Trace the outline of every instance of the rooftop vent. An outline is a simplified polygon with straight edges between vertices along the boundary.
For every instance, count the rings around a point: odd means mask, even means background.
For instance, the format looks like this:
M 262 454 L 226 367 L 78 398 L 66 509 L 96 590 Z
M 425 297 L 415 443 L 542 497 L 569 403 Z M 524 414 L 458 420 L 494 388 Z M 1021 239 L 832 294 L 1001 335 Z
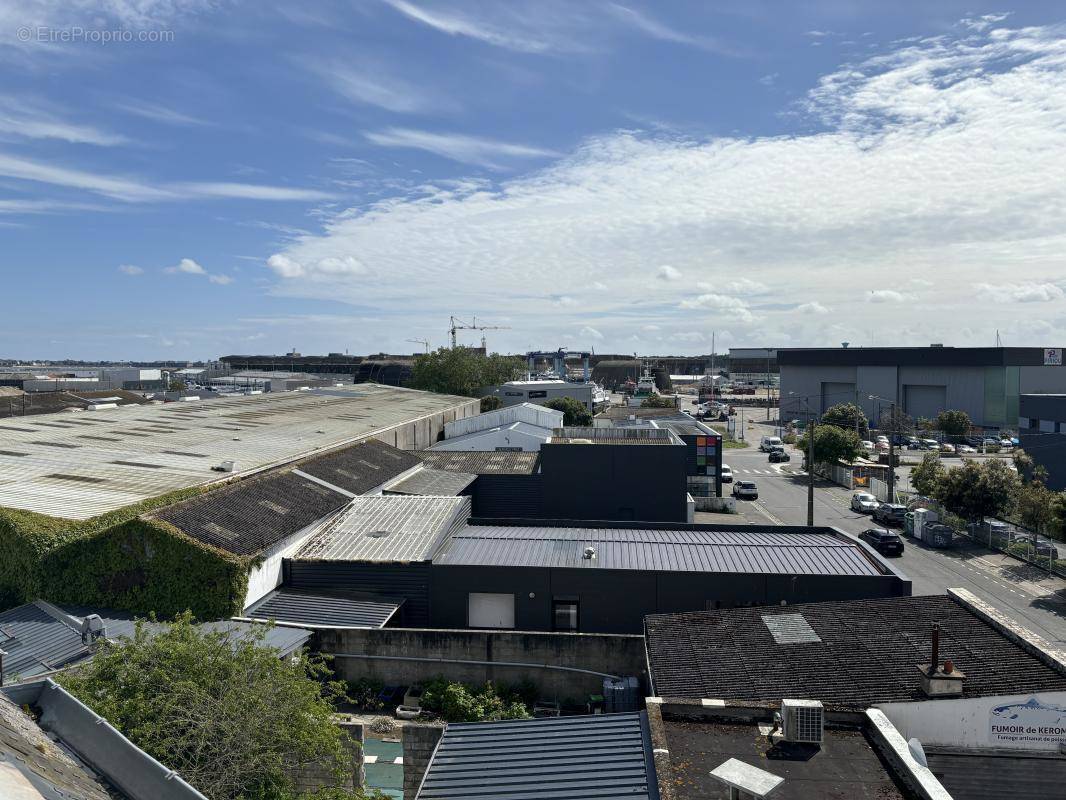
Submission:
M 817 643 L 822 641 L 801 613 L 761 616 L 762 620 L 777 644 Z
M 91 614 L 82 619 L 80 633 L 84 643 L 89 644 L 106 635 L 106 628 L 101 617 L 97 614 Z
M 391 532 L 387 530 L 376 530 L 367 533 L 366 536 L 369 538 L 382 538 L 390 535 Z
M 740 800 L 746 798 L 767 798 L 785 779 L 735 758 L 730 758 L 709 773 L 712 777 L 729 788 L 729 796 L 731 800 Z
M 785 741 L 821 745 L 823 741 L 824 717 L 824 709 L 821 701 L 800 699 L 783 699 L 781 707 L 782 726 Z
M 591 560 L 596 558 L 596 551 L 595 547 L 589 546 L 584 549 L 583 554 L 583 559 L 587 560 Z
M 941 697 L 956 697 L 963 695 L 963 686 L 966 676 L 962 671 L 956 668 L 953 662 L 949 659 L 940 664 L 939 653 L 940 625 L 934 622 L 931 632 L 931 658 L 929 664 L 921 664 L 917 667 L 920 674 L 920 682 L 923 693 L 928 697 L 934 698 Z

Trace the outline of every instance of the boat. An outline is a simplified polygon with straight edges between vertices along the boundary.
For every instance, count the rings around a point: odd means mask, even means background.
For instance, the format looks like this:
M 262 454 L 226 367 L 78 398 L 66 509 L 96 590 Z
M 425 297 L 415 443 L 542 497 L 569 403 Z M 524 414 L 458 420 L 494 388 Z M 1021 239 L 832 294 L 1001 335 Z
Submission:
M 637 382 L 633 397 L 647 397 L 658 394 L 654 377 L 650 372 L 646 364 L 644 365 L 642 373 Z

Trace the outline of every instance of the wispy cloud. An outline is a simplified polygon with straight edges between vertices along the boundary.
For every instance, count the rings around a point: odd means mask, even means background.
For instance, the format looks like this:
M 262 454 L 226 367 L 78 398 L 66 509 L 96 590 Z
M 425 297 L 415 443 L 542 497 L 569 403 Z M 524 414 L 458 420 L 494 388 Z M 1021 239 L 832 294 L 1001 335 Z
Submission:
M 674 267 L 669 265 L 662 265 L 656 272 L 656 278 L 663 281 L 674 281 L 678 280 L 682 277 L 682 273 Z
M 557 48 L 548 38 L 539 36 L 529 29 L 519 32 L 475 18 L 454 10 L 443 10 L 436 6 L 431 10 L 404 0 L 384 0 L 392 8 L 411 19 L 448 35 L 470 38 L 492 45 L 522 52 L 539 53 Z
M 122 264 L 117 269 L 119 272 L 129 276 L 136 276 L 144 274 L 144 269 L 136 265 Z
M 220 273 L 210 273 L 201 265 L 195 260 L 188 258 L 182 258 L 179 263 L 171 267 L 167 267 L 163 271 L 169 274 L 186 274 L 207 277 L 211 283 L 222 285 L 227 285 L 233 283 L 233 278 L 228 275 Z
M 164 124 L 179 126 L 208 126 L 214 124 L 207 120 L 186 114 L 170 107 L 138 100 L 128 100 L 112 103 L 114 108 L 125 113 Z
M 648 36 L 655 39 L 694 47 L 724 55 L 737 55 L 737 48 L 729 46 L 711 36 L 694 34 L 676 29 L 634 8 L 614 3 L 608 3 L 606 7 L 609 12 L 623 23 Z
M 333 91 L 355 103 L 374 106 L 396 113 L 416 113 L 454 109 L 453 102 L 438 94 L 432 94 L 414 84 L 392 75 L 381 65 L 367 60 L 358 60 L 351 62 L 340 60 L 314 60 L 300 59 L 297 63 L 325 82 Z
M 982 283 L 977 285 L 978 295 L 985 299 L 993 301 L 1000 301 L 1007 300 L 1015 302 L 1050 302 L 1063 300 L 1066 296 L 1066 292 L 1057 284 L 1044 282 L 992 284 Z
M 5 95 L 0 97 L 0 134 L 6 134 L 10 137 L 30 139 L 52 139 L 77 144 L 88 144 L 102 146 L 114 146 L 128 143 L 129 139 L 124 136 L 99 129 L 95 127 L 68 121 L 56 110 L 36 98 Z
M 555 157 L 561 155 L 555 151 L 538 147 L 461 134 L 452 134 L 402 128 L 391 128 L 381 131 L 365 133 L 365 138 L 378 146 L 417 149 L 430 152 L 456 161 L 498 169 L 504 167 L 504 160 Z
M 315 201 L 333 199 L 336 195 L 318 190 L 254 184 L 219 182 L 195 182 L 174 185 L 177 190 L 193 196 L 274 201 Z

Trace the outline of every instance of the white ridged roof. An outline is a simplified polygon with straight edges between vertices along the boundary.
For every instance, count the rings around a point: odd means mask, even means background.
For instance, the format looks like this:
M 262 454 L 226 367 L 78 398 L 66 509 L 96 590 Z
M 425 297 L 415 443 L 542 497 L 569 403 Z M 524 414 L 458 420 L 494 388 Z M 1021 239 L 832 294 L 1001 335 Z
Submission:
M 62 413 L 0 419 L 0 507 L 11 507 L 69 519 L 84 519 L 178 489 L 200 485 L 232 477 L 210 469 L 226 459 L 236 462 L 235 474 L 251 472 L 374 435 L 422 417 L 475 402 L 466 398 L 374 385 L 360 385 L 351 391 L 271 393 L 198 402 L 122 407 L 92 413 Z

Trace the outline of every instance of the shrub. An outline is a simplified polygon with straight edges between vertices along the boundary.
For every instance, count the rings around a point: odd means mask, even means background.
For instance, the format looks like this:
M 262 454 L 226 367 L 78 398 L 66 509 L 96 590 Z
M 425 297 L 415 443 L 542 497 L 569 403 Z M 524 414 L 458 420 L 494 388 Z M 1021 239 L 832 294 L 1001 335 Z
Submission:
M 478 688 L 449 681 L 441 676 L 425 684 L 422 705 L 424 709 L 437 713 L 448 722 L 469 722 L 491 720 L 528 718 L 530 714 L 526 704 L 516 690 L 502 687 L 500 692 L 491 681 Z M 521 691 L 536 697 L 535 687 L 526 686 Z
M 381 681 L 373 678 L 364 677 L 348 683 L 347 693 L 352 704 L 367 711 L 380 711 L 384 706 L 378 696 L 384 685 Z

